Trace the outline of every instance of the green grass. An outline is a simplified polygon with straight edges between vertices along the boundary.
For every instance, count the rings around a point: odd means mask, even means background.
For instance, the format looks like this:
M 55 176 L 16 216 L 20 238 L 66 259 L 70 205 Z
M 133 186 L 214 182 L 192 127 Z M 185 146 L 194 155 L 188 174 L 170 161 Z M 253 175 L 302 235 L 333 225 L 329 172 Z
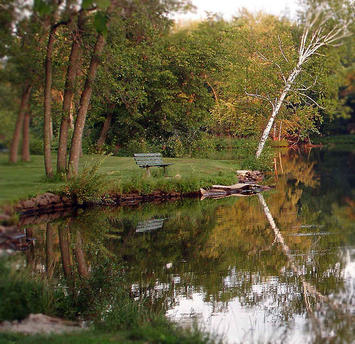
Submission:
M 114 343 L 127 344 L 191 344 L 216 343 L 206 335 L 197 330 L 188 331 L 177 327 L 171 324 L 166 323 L 165 325 L 153 324 L 132 330 L 114 332 L 112 333 L 104 333 L 100 331 L 90 330 L 75 334 L 55 335 L 35 335 L 29 336 L 19 334 L 5 333 L 0 333 L 0 344 L 12 344 L 16 343 L 27 344 L 110 344 Z
M 175 191 L 184 191 L 184 187 L 189 192 L 191 187 L 196 187 L 210 183 L 218 182 L 224 179 L 231 180 L 234 176 L 236 170 L 241 168 L 240 162 L 231 160 L 216 160 L 184 158 L 164 159 L 167 163 L 174 163 L 168 169 L 168 174 L 171 178 L 163 178 L 161 168 L 151 168 L 152 177 L 145 179 L 143 169 L 138 168 L 132 157 L 117 157 L 109 156 L 104 161 L 99 171 L 106 176 L 108 188 L 114 190 L 127 192 L 132 191 L 152 191 L 154 187 L 167 188 L 169 192 L 169 185 L 176 183 L 180 189 Z M 49 181 L 44 177 L 43 156 L 32 156 L 31 162 L 27 163 L 21 162 L 15 165 L 9 164 L 7 155 L 0 153 L 0 203 L 28 198 L 47 191 L 57 191 L 63 188 L 64 182 L 59 180 L 59 178 Z M 100 157 L 86 155 L 81 160 L 81 167 L 92 164 Z M 53 155 L 53 166 L 55 166 L 55 160 Z

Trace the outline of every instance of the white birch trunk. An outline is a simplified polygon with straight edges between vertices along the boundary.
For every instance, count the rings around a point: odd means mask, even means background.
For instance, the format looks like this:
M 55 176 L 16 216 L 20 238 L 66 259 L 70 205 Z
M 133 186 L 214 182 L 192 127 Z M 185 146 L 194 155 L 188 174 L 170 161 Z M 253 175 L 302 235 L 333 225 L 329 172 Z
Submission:
M 294 69 L 288 78 L 284 88 L 281 94 L 281 95 L 273 109 L 272 115 L 271 116 L 264 131 L 259 143 L 256 154 L 256 158 L 259 158 L 261 154 L 272 127 L 275 119 L 282 105 L 284 100 L 291 88 L 296 78 L 299 74 L 301 72 L 301 68 L 300 64 L 297 64 L 296 68 Z
M 301 71 L 301 68 L 304 63 L 322 47 L 327 46 L 337 46 L 336 42 L 344 38 L 352 35 L 351 31 L 348 28 L 352 22 L 352 18 L 341 21 L 326 32 L 325 32 L 327 23 L 333 16 L 331 12 L 323 7 L 321 7 L 315 11 L 310 11 L 307 16 L 307 20 L 303 32 L 298 53 L 298 62 L 296 66 L 285 82 L 285 85 L 279 99 L 275 103 L 270 101 L 270 97 L 261 96 L 256 94 L 249 94 L 249 95 L 268 100 L 272 105 L 273 111 L 261 138 L 256 154 L 256 158 L 259 158 L 270 132 L 275 119 L 282 105 L 285 98 L 289 92 L 295 80 Z M 311 86 L 307 87 L 299 88 L 295 90 L 302 96 L 306 98 L 316 105 L 319 106 L 310 96 L 302 92 L 309 90 Z M 263 60 L 268 60 L 266 57 L 262 56 Z M 280 45 L 281 53 L 284 54 Z

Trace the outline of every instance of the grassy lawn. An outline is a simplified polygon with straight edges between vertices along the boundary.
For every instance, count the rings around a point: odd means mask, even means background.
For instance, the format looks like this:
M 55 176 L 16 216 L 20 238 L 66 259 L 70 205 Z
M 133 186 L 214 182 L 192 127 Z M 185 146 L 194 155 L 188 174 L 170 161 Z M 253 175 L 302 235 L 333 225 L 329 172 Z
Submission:
M 145 344 L 149 343 L 164 344 L 212 344 L 216 342 L 212 339 L 200 332 L 191 332 L 175 328 L 171 326 L 156 326 L 144 326 L 143 328 L 137 329 L 119 331 L 111 333 L 103 333 L 91 330 L 82 332 L 77 334 L 51 335 L 33 335 L 29 336 L 18 334 L 0 333 L 0 344 L 12 344 L 16 343 L 27 344 L 114 344 Z
M 8 156 L 4 154 L 0 154 L 0 204 L 9 201 L 14 201 L 27 198 L 43 192 L 59 190 L 63 186 L 64 182 L 58 181 L 54 182 L 50 182 L 45 179 L 44 172 L 43 156 L 31 156 L 31 162 L 27 163 L 20 162 L 16 165 L 12 165 L 7 162 Z M 173 177 L 180 175 L 182 181 L 193 178 L 199 180 L 203 180 L 212 181 L 216 178 L 227 175 L 232 176 L 235 170 L 240 168 L 239 162 L 231 160 L 217 160 L 199 159 L 182 158 L 178 159 L 165 159 L 163 160 L 174 164 L 168 168 L 168 176 Z M 104 161 L 99 171 L 107 176 L 108 184 L 108 188 L 116 183 L 126 184 L 133 180 L 139 180 L 144 179 L 144 171 L 136 165 L 133 158 L 129 157 L 115 157 L 109 156 Z M 101 157 L 85 155 L 81 160 L 81 167 L 90 166 Z M 150 179 L 150 183 L 155 180 L 161 179 L 162 169 L 158 168 L 151 168 L 152 177 Z M 53 155 L 53 166 L 55 166 L 55 158 Z

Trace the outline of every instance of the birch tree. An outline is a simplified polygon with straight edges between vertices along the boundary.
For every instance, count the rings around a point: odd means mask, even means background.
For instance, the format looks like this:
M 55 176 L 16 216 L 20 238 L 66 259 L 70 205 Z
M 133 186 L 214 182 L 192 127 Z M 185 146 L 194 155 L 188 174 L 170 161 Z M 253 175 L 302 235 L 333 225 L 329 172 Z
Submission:
M 342 39 L 350 35 L 349 27 L 353 19 L 338 19 L 336 24 L 333 23 L 337 20 L 335 12 L 323 5 L 316 9 L 308 12 L 305 22 L 298 50 L 298 58 L 296 64 L 287 77 L 286 77 L 280 67 L 283 82 L 283 86 L 280 94 L 277 98 L 267 97 L 257 94 L 246 93 L 247 95 L 263 99 L 269 101 L 272 107 L 272 113 L 265 128 L 257 148 L 256 157 L 259 158 L 261 154 L 272 127 L 275 119 L 279 112 L 286 98 L 291 91 L 295 92 L 302 98 L 310 102 L 319 107 L 319 104 L 306 93 L 314 85 L 308 86 L 302 86 L 298 88 L 293 88 L 297 78 L 302 71 L 305 64 L 315 55 L 319 55 L 319 50 L 324 47 L 336 46 L 340 44 Z M 280 43 L 280 51 L 288 63 L 287 58 L 283 50 L 281 42 Z

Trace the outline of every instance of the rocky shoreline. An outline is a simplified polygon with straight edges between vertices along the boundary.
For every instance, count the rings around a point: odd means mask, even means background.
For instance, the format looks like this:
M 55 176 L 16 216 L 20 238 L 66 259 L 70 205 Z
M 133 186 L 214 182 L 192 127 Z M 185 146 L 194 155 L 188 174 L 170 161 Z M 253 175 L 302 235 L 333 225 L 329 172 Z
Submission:
M 93 206 L 132 206 L 147 202 L 151 202 L 158 203 L 171 200 L 172 201 L 184 198 L 196 198 L 200 197 L 200 191 L 184 193 L 180 192 L 165 192 L 158 191 L 148 194 L 133 193 L 123 194 L 109 194 L 99 197 L 96 201 L 80 202 L 64 195 L 56 194 L 49 192 L 42 194 L 27 200 L 20 201 L 15 205 L 3 210 L 0 214 L 0 223 L 4 226 L 10 225 L 15 214 L 20 216 L 19 222 L 26 223 L 26 217 L 37 217 L 50 216 L 53 214 L 67 213 L 80 208 L 85 208 Z M 3 227 L 0 226 L 0 232 Z
M 21 201 L 14 205 L 0 212 L 0 232 L 4 231 L 5 228 L 14 225 L 14 217 L 19 214 L 21 219 L 17 219 L 16 224 L 20 223 L 26 223 L 26 217 L 35 217 L 50 216 L 53 214 L 67 213 L 80 208 L 86 208 L 92 206 L 134 206 L 141 203 L 150 202 L 158 203 L 168 201 L 172 201 L 184 198 L 198 198 L 203 196 L 203 192 L 199 190 L 192 192 L 169 192 L 157 191 L 147 194 L 136 193 L 118 194 L 107 194 L 100 196 L 97 200 L 93 200 L 86 202 L 80 202 L 75 197 L 71 198 L 66 195 L 47 192 L 29 199 Z M 263 177 L 262 173 L 258 171 L 237 171 L 238 178 L 242 183 L 248 187 L 254 186 L 249 184 L 262 181 Z

